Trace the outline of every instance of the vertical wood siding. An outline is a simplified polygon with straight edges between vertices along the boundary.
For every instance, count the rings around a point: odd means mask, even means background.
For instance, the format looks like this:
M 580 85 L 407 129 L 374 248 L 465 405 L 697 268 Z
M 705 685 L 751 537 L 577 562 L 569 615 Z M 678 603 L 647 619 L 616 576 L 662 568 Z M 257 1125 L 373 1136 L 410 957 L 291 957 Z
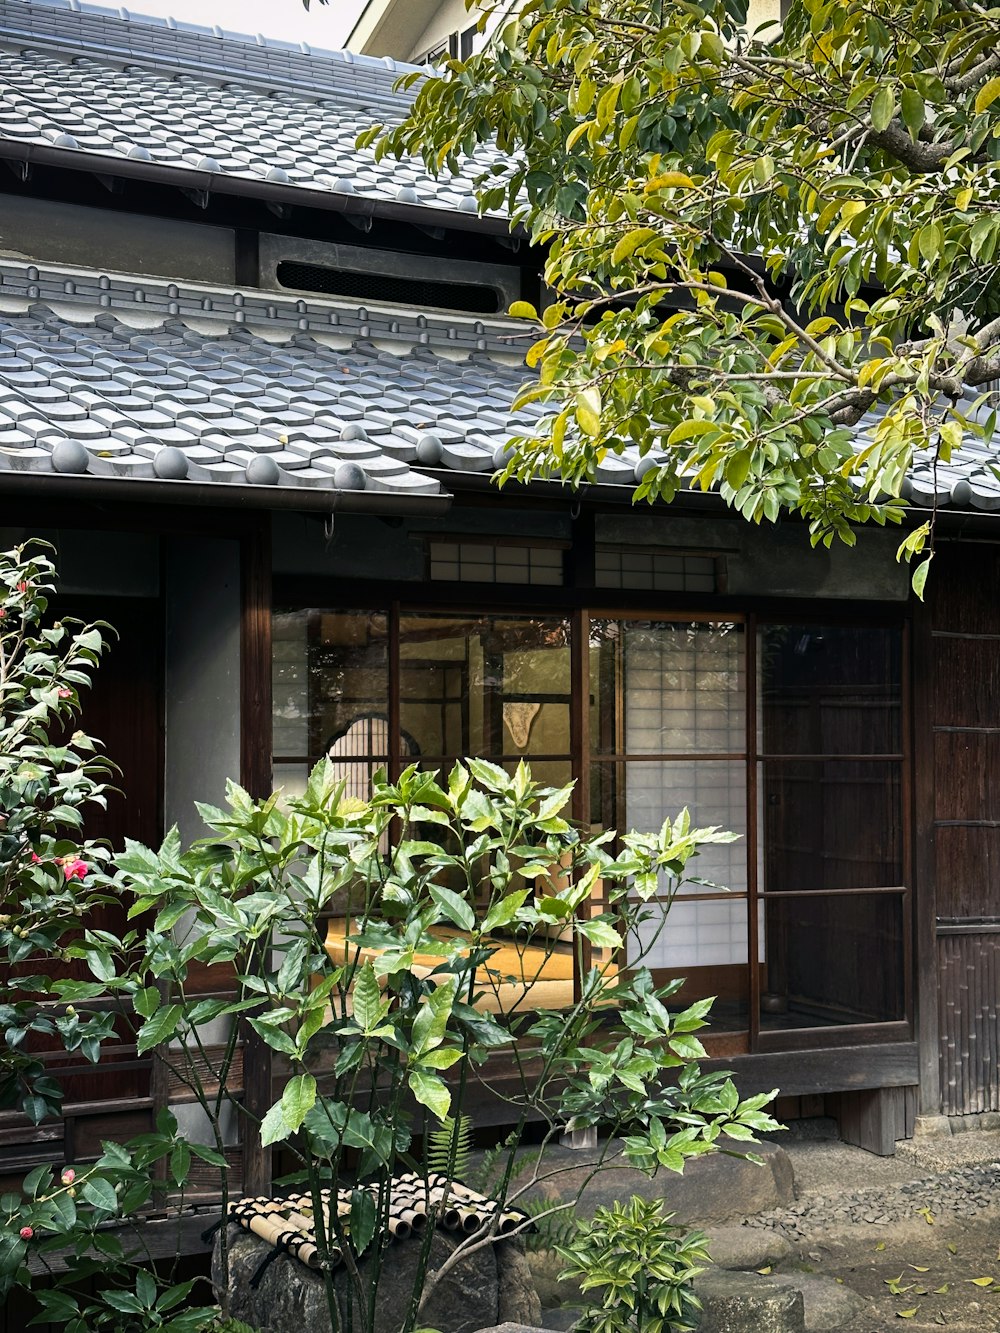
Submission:
M 938 939 L 940 1047 L 942 1110 L 947 1115 L 1000 1111 L 1000 1033 L 998 1029 L 998 984 L 1000 980 L 1000 933 L 943 935 Z
M 998 986 L 1000 982 L 1000 638 L 1000 605 L 995 592 L 1000 583 L 1000 547 L 986 544 L 956 543 L 942 547 L 928 603 L 929 633 L 924 641 L 929 754 L 933 791 L 926 807 L 931 819 L 932 839 L 923 885 L 933 884 L 941 1111 L 952 1116 L 1000 1110 L 1000 1035 L 997 1030 Z

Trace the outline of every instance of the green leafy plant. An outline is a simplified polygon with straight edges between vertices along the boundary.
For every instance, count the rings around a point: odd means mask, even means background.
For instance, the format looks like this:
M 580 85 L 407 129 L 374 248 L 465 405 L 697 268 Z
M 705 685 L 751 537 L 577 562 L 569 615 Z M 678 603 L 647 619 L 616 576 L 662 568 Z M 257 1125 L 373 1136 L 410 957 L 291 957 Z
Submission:
M 556 470 L 569 482 L 591 480 L 604 453 L 636 444 L 647 459 L 635 496 L 670 501 L 688 487 L 713 488 L 743 517 L 760 524 L 788 511 L 803 516 L 815 542 L 854 541 L 853 524 L 902 522 L 911 463 L 949 464 L 962 443 L 986 440 L 997 472 L 992 384 L 1000 374 L 1000 324 L 996 297 L 1000 244 L 995 146 L 1000 128 L 996 6 L 945 0 L 795 0 L 755 32 L 747 0 L 528 0 L 516 6 L 493 0 L 476 7 L 500 25 L 495 38 L 467 60 L 445 60 L 442 75 L 407 74 L 401 82 L 419 90 L 405 121 L 361 136 L 379 155 L 420 155 L 431 172 L 454 171 L 486 140 L 500 148 L 478 177 L 481 208 L 508 211 L 545 253 L 545 282 L 553 297 L 540 312 L 521 300 L 510 310 L 535 338 L 527 359 L 541 374 L 521 395 L 550 409 L 541 430 L 519 439 L 503 476 L 523 478 Z M 932 521 L 919 514 L 899 550 L 907 560 L 927 551 Z M 917 560 L 913 586 L 922 591 L 927 559 Z
M 201 1023 L 244 1016 L 263 1042 L 289 1062 L 290 1080 L 258 1128 L 264 1143 L 285 1144 L 321 1218 L 319 1191 L 334 1181 L 382 1182 L 400 1169 L 429 1170 L 428 1151 L 453 1180 L 460 1153 L 464 1107 L 473 1084 L 503 1098 L 515 1128 L 492 1194 L 502 1206 L 515 1203 L 554 1170 L 548 1150 L 569 1121 L 623 1137 L 625 1157 L 642 1168 L 682 1170 L 685 1160 L 715 1150 L 720 1134 L 747 1138 L 774 1126 L 762 1096 L 741 1102 L 727 1076 L 697 1071 L 707 1001 L 679 1011 L 669 1003 L 680 983 L 657 987 L 641 959 L 663 928 L 666 910 L 699 846 L 733 838 L 717 829 L 692 829 L 686 811 L 653 834 L 628 833 L 611 852 L 612 835 L 586 838 L 563 815 L 572 790 L 541 787 L 522 763 L 514 773 L 472 758 L 442 778 L 410 766 L 393 783 L 377 774 L 370 802 L 348 798 L 331 761 L 317 764 L 303 795 L 255 801 L 231 782 L 228 808 L 198 807 L 212 835 L 185 852 L 173 831 L 157 853 L 132 843 L 117 862 L 119 883 L 136 898 L 131 913 L 154 912 L 139 966 L 107 983 L 130 998 L 140 1016 L 139 1049 L 172 1041 L 199 1050 Z M 319 1250 L 343 1252 L 353 1299 L 371 1325 L 388 1237 L 388 1191 L 359 1192 L 347 1217 L 330 1216 Z M 437 1284 L 471 1249 L 497 1239 L 496 1220 L 428 1271 L 432 1227 L 425 1234 L 409 1322 L 417 1322 Z M 567 935 L 583 980 L 578 1000 L 547 1012 L 536 1000 L 546 961 L 566 948 Z M 238 987 L 232 998 L 197 1002 L 187 991 L 188 969 L 194 964 L 235 963 Z M 344 897 L 352 904 L 346 933 L 324 949 L 315 928 Z M 529 1121 L 541 1122 L 543 1143 L 526 1174 L 517 1171 L 516 1145 Z M 218 1091 L 202 1103 L 214 1126 L 229 1092 L 225 1072 L 235 1038 L 235 1021 Z M 340 1317 L 331 1265 L 324 1263 L 332 1323 Z M 620 972 L 614 955 L 631 939 L 633 967 Z M 550 871 L 556 864 L 567 869 L 556 888 Z M 608 1139 L 594 1170 L 615 1150 Z M 171 932 L 183 916 L 183 941 Z
M 634 1197 L 628 1202 L 597 1209 L 591 1222 L 580 1223 L 572 1240 L 557 1247 L 567 1266 L 560 1277 L 579 1279 L 582 1292 L 594 1294 L 575 1327 L 582 1333 L 676 1333 L 696 1327 L 700 1303 L 692 1288 L 693 1279 L 703 1272 L 708 1257 L 707 1238 L 701 1231 L 686 1233 L 664 1213 L 662 1201 Z
M 66 977 L 70 942 L 78 933 L 81 920 L 116 899 L 105 871 L 108 849 L 80 838 L 87 805 L 103 805 L 112 767 L 86 732 L 72 729 L 80 708 L 80 692 L 86 690 L 105 646 L 100 626 L 53 622 L 46 612 L 54 586 L 54 567 L 45 543 L 33 542 L 0 555 L 0 955 L 7 965 L 0 975 L 0 1022 L 6 1038 L 0 1065 L 0 1108 L 18 1108 L 35 1123 L 59 1110 L 62 1092 L 32 1048 L 31 1036 L 53 1038 L 93 1063 L 113 1029 L 113 1015 L 98 1011 L 78 1013 L 74 1005 L 102 991 L 102 986 Z M 34 997 L 42 995 L 58 1002 L 40 1008 Z
M 4 726 L 13 744 L 0 758 L 3 792 L 4 950 L 32 973 L 3 983 L 27 993 L 6 1003 L 13 1030 L 2 1065 L 5 1086 L 30 1099 L 37 1116 L 58 1113 L 59 1096 L 30 1063 L 33 1035 L 53 1035 L 96 1060 L 111 1030 L 165 1063 L 190 1092 L 208 1128 L 209 1144 L 183 1138 L 169 1112 L 161 1111 L 155 1131 L 120 1145 L 105 1141 L 99 1160 L 59 1174 L 44 1166 L 0 1200 L 0 1293 L 33 1282 L 27 1255 L 66 1265 L 41 1297 L 45 1318 L 74 1332 L 126 1333 L 139 1321 L 179 1333 L 228 1317 L 228 1309 L 188 1310 L 186 1286 L 155 1276 L 142 1250 L 142 1229 L 107 1231 L 165 1206 L 180 1207 L 195 1158 L 218 1170 L 223 1213 L 229 1193 L 224 1120 L 230 1111 L 266 1145 L 282 1145 L 312 1202 L 331 1326 L 373 1327 L 388 1244 L 389 1178 L 401 1171 L 438 1171 L 453 1183 L 468 1158 L 471 1095 L 502 1098 L 512 1129 L 490 1168 L 498 1212 L 431 1266 L 432 1225 L 417 1240 L 419 1260 L 404 1332 L 419 1327 L 437 1285 L 469 1254 L 500 1239 L 500 1212 L 523 1201 L 560 1170 L 551 1151 L 567 1124 L 604 1132 L 591 1174 L 619 1154 L 644 1170 L 681 1170 L 687 1160 L 716 1150 L 720 1136 L 747 1140 L 775 1127 L 762 1096 L 741 1101 L 729 1077 L 697 1069 L 709 1001 L 679 1008 L 676 983 L 658 987 L 642 961 L 665 927 L 669 907 L 700 848 L 735 835 L 692 827 L 686 810 L 653 833 L 587 836 L 565 817 L 572 787 L 545 788 L 522 763 L 514 773 L 474 758 L 441 775 L 409 766 L 392 782 L 377 774 L 369 801 L 349 798 L 330 760 L 317 765 L 303 794 L 255 799 L 230 782 L 225 807 L 198 806 L 209 836 L 184 849 L 174 828 L 157 851 L 132 842 L 110 865 L 106 850 L 56 837 L 62 825 L 79 832 L 84 798 L 101 799 L 105 765 L 82 732 L 54 746 L 47 733 L 68 721 L 101 646 L 96 630 L 41 626 L 48 558 L 17 552 L 3 558 Z M 280 1097 L 258 1120 L 247 1107 L 232 1072 L 244 1022 L 290 1071 Z M 581 980 L 577 995 L 548 1010 L 541 988 L 549 964 L 569 949 Z M 191 985 L 193 969 L 225 964 L 232 989 L 207 998 Z M 348 1214 L 323 1210 L 321 1189 L 358 1183 Z M 73 1283 L 100 1270 L 105 1294 L 87 1304 Z M 93 924 L 92 910 L 111 905 L 126 917 L 117 932 Z M 317 926 L 343 911 L 343 932 L 323 941 Z M 573 1209 L 569 1198 L 533 1214 L 541 1224 Z M 524 1159 L 517 1150 L 529 1122 L 541 1143 Z M 73 966 L 85 976 L 60 977 L 52 963 Z M 222 1228 L 220 1260 L 226 1270 L 229 1232 Z M 334 1250 L 343 1254 L 345 1276 L 335 1279 Z

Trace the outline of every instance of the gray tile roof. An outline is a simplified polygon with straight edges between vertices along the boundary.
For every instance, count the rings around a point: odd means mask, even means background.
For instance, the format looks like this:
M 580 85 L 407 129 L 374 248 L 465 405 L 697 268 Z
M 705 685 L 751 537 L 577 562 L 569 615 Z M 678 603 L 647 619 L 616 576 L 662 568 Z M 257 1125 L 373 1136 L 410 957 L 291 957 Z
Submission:
M 0 265 L 0 493 L 5 472 L 53 473 L 419 495 L 441 494 L 440 471 L 492 472 L 498 447 L 513 429 L 531 427 L 532 411 L 511 420 L 508 406 L 527 373 L 509 344 L 511 325 L 492 327 L 471 319 L 365 310 L 331 302 L 305 302 L 139 280 L 133 281 L 6 263 Z
M 116 162 L 136 171 L 170 168 L 191 174 L 193 186 L 236 189 L 240 182 L 265 184 L 277 191 L 317 191 L 324 196 L 357 196 L 374 204 L 477 213 L 472 181 L 477 169 L 500 159 L 493 149 L 481 149 L 464 176 L 432 178 L 416 160 L 376 162 L 373 153 L 355 148 L 356 135 L 371 124 L 401 120 L 412 95 L 392 91 L 397 76 L 413 67 L 344 52 L 331 52 L 164 20 L 67 0 L 0 0 L 0 154 L 17 157 L 32 147 L 62 150 L 67 163 L 79 165 L 82 155 L 93 157 L 93 170 L 113 171 Z
M 512 416 L 509 406 L 528 373 L 521 362 L 523 330 L 510 321 L 312 300 L 0 260 L 0 495 L 6 474 L 71 475 L 137 480 L 211 483 L 325 493 L 342 492 L 428 497 L 448 495 L 449 475 L 489 475 L 502 463 L 509 436 L 532 431 L 544 409 L 534 404 Z M 929 459 L 917 462 L 907 487 L 914 503 L 1000 511 L 1000 483 L 989 469 L 995 453 L 970 441 L 952 466 L 933 468 Z M 632 447 L 601 462 L 594 482 L 630 489 L 656 459 Z

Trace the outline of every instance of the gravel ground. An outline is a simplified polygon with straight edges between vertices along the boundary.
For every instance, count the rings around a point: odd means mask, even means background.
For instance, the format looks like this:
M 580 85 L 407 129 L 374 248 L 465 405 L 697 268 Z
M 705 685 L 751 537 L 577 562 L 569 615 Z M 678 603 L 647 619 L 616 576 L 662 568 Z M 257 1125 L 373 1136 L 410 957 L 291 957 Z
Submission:
M 809 1194 L 788 1207 L 759 1214 L 746 1220 L 745 1225 L 779 1231 L 792 1239 L 854 1224 L 882 1225 L 925 1218 L 928 1209 L 934 1218 L 970 1219 L 1000 1205 L 1000 1163 L 959 1168 L 942 1174 L 934 1174 L 890 1186 L 883 1185 L 829 1195 Z

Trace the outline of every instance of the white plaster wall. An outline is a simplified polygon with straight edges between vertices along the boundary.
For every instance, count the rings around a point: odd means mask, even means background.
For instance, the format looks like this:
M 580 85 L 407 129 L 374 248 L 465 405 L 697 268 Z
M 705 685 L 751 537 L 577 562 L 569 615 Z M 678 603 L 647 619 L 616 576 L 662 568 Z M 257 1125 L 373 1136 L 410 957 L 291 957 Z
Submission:
M 462 32 L 477 21 L 478 9 L 467 10 L 464 0 L 442 0 L 433 20 L 428 24 L 408 54 L 407 59 L 413 60 L 421 57 L 429 50 L 445 41 L 451 33 Z M 750 0 L 747 28 L 752 34 L 760 25 L 781 19 L 781 0 Z M 511 0 L 508 9 L 492 18 L 485 32 L 477 36 L 474 43 L 474 50 L 479 51 L 489 36 L 507 17 L 515 14 L 520 7 L 516 0 Z
M 464 31 L 478 22 L 479 14 L 477 9 L 468 10 L 463 0 L 443 0 L 434 17 L 421 34 L 409 54 L 409 59 L 416 59 L 422 56 L 430 49 L 445 41 L 451 33 Z M 493 18 L 490 23 L 486 32 L 475 37 L 474 48 L 477 52 L 500 20 Z M 515 12 L 517 5 L 511 4 L 511 13 Z
M 165 826 L 178 825 L 184 844 L 206 833 L 194 807 L 194 800 L 224 805 L 226 778 L 240 779 L 240 557 L 236 540 L 185 537 L 167 541 L 164 556 L 166 613 L 165 694 Z

